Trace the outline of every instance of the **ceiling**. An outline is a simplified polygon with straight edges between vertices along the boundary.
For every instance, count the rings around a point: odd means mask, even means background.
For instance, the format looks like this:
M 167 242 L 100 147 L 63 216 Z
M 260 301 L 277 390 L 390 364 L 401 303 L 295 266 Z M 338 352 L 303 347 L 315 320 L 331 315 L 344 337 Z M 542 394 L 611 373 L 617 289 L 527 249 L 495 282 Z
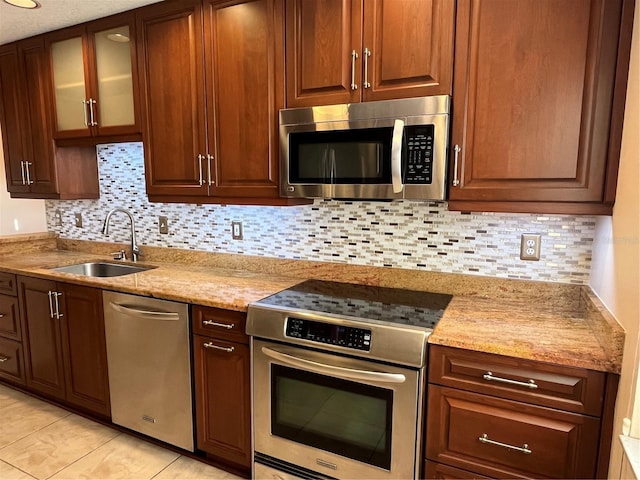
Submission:
M 39 0 L 40 8 L 30 10 L 12 6 L 0 0 L 0 45 L 16 40 L 68 26 L 103 17 L 116 13 L 136 8 L 140 6 L 157 2 L 161 0 Z

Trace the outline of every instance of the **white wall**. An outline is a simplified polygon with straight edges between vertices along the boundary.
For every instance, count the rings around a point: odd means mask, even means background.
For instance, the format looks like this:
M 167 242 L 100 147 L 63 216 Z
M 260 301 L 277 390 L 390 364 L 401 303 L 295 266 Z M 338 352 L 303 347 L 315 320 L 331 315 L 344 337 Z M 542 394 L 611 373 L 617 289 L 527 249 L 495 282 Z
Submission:
M 0 236 L 6 235 L 30 233 L 47 231 L 45 211 L 45 202 L 42 200 L 20 199 L 12 199 L 7 191 L 4 161 L 0 161 Z M 3 151 L 2 142 L 0 136 L 0 160 L 3 158 Z
M 590 284 L 595 292 L 602 300 L 626 331 L 624 356 L 617 401 L 611 462 L 609 478 L 620 478 L 621 447 L 616 437 L 622 432 L 622 418 L 632 418 L 632 435 L 640 437 L 640 391 L 637 377 L 640 357 L 640 200 L 639 192 L 640 186 L 640 72 L 640 5 L 636 5 L 633 39 L 622 146 L 616 203 L 612 217 L 599 217 L 596 226 L 596 236 L 593 246 L 592 266 Z

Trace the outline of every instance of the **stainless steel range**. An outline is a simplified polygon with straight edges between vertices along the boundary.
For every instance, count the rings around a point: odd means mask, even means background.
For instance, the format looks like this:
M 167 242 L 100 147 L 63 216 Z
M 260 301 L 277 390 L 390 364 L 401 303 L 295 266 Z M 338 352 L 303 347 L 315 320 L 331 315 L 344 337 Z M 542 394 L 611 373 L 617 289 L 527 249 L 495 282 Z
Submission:
M 449 295 L 310 280 L 254 303 L 248 309 L 247 332 L 251 337 L 254 434 L 254 478 L 291 479 L 295 478 L 382 479 L 417 478 L 420 472 L 421 428 L 423 418 L 427 339 L 451 299 Z

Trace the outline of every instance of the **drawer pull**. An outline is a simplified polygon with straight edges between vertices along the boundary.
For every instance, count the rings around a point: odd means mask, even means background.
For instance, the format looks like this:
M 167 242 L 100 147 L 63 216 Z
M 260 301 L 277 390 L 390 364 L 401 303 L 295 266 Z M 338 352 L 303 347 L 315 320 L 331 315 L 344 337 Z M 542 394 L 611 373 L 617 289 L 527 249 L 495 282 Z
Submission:
M 205 320 L 201 323 L 203 323 L 203 325 L 220 327 L 222 328 L 229 329 L 229 330 L 234 328 L 236 324 L 230 324 L 220 323 L 209 320 Z
M 0 363 L 3 363 L 9 360 L 11 358 L 0 354 Z
M 6 316 L 4 314 L 0 314 L 0 318 L 4 318 Z
M 228 353 L 232 353 L 234 351 L 234 347 L 224 347 L 216 345 L 211 342 L 209 342 L 202 345 L 206 348 L 215 349 L 224 351 Z
M 532 389 L 537 389 L 538 385 L 535 382 L 535 380 L 531 379 L 527 382 L 517 381 L 509 379 L 498 377 L 493 376 L 492 372 L 488 371 L 487 373 L 483 375 L 483 378 L 488 381 L 494 381 L 508 384 L 513 385 L 526 387 Z
M 528 444 L 525 444 L 521 447 L 511 445 L 499 442 L 489 439 L 487 434 L 485 433 L 477 439 L 482 443 L 494 445 L 502 447 L 511 450 L 515 450 L 527 455 L 533 452 L 528 448 Z

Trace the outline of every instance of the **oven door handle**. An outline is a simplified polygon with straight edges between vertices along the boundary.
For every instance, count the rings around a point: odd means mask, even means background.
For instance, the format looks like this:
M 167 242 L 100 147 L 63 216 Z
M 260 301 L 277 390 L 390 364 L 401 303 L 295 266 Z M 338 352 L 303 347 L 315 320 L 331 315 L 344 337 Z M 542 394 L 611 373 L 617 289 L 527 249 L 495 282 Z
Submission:
M 402 141 L 405 123 L 402 119 L 395 119 L 392 137 L 391 156 L 391 169 L 393 193 L 400 193 L 403 191 L 404 185 L 402 181 Z
M 291 365 L 307 369 L 316 373 L 338 376 L 347 379 L 355 380 L 374 381 L 384 383 L 404 383 L 406 379 L 405 375 L 401 374 L 353 369 L 329 365 L 283 353 L 268 347 L 262 347 L 262 352 L 266 355 L 272 358 Z

